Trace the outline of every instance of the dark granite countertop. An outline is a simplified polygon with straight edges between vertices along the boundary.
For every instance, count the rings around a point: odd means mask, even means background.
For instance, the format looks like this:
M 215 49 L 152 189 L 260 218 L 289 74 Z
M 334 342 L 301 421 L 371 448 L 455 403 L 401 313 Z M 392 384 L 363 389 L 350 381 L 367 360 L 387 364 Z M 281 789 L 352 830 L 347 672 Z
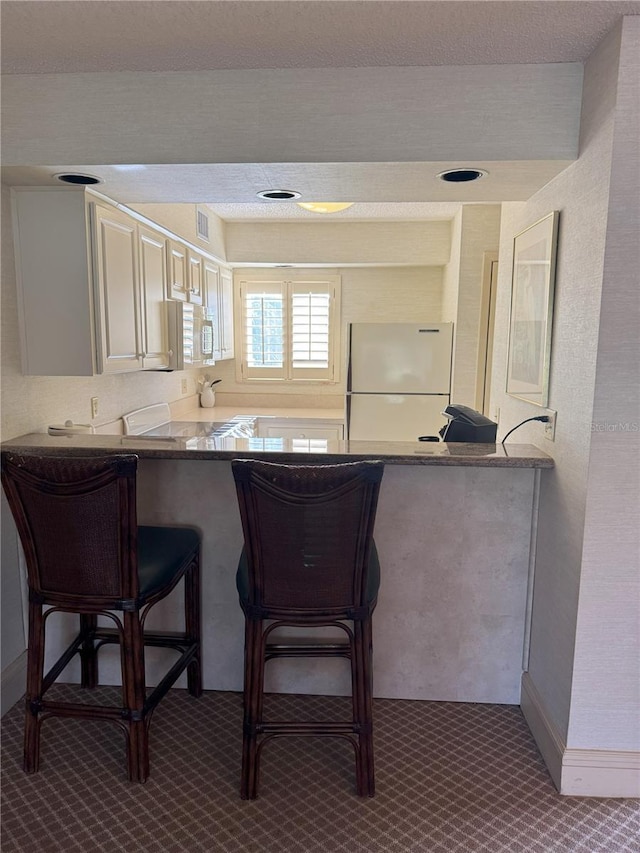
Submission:
M 531 444 L 470 444 L 464 443 L 336 441 L 320 439 L 266 438 L 232 438 L 201 435 L 189 437 L 159 437 L 151 436 L 93 435 L 51 436 L 47 434 L 33 433 L 2 442 L 2 450 L 37 452 L 48 455 L 82 456 L 134 452 L 139 458 L 189 460 L 230 460 L 236 458 L 262 458 L 277 462 L 299 462 L 332 463 L 350 461 L 380 459 L 389 464 L 408 465 L 438 465 L 511 468 L 554 468 L 554 460 L 542 450 Z

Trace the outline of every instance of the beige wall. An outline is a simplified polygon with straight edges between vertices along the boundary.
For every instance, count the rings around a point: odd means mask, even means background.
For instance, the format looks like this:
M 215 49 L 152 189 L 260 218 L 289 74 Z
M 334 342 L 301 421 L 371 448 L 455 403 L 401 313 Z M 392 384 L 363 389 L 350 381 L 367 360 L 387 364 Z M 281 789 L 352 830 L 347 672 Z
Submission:
M 640 748 L 640 386 L 640 18 L 628 18 L 622 33 L 613 137 L 613 151 L 601 297 L 591 442 L 588 464 L 587 497 L 568 743 L 579 747 L 591 741 L 594 730 L 598 732 L 601 749 Z
M 329 222 L 299 223 L 291 222 L 269 223 L 228 223 L 226 227 L 227 257 L 230 262 L 247 263 L 355 264 L 416 265 L 441 266 L 448 263 L 450 255 L 451 228 L 449 220 L 415 222 Z
M 462 207 L 451 222 L 451 248 L 449 261 L 445 266 L 443 273 L 442 302 L 442 322 L 456 322 L 458 306 L 458 283 L 460 272 L 462 242 L 461 244 L 462 226 Z
M 549 407 L 558 411 L 555 443 L 544 440 L 542 424 L 526 424 L 511 440 L 534 442 L 555 457 L 556 468 L 542 476 L 529 672 L 550 725 L 566 745 L 577 748 L 639 750 L 637 642 L 638 620 L 638 556 L 627 523 L 635 525 L 639 512 L 637 492 L 632 487 L 638 457 L 633 455 L 633 434 L 619 435 L 614 442 L 593 435 L 591 424 L 597 418 L 632 419 L 632 412 L 621 404 L 637 387 L 637 370 L 632 363 L 637 354 L 637 237 L 629 239 L 628 229 L 637 223 L 637 184 L 630 180 L 628 155 L 634 145 L 637 165 L 637 140 L 631 128 L 637 127 L 638 103 L 629 84 L 638 71 L 623 64 L 618 81 L 621 29 L 610 34 L 586 63 L 582 126 L 582 148 L 579 160 L 525 203 L 503 205 L 491 410 L 501 407 L 501 435 L 521 420 L 541 413 L 539 408 L 504 394 L 505 384 L 513 236 L 552 210 L 561 211 L 551 361 Z M 637 19 L 625 19 L 624 59 L 640 51 Z M 624 536 L 619 533 L 617 492 L 620 481 L 625 485 L 625 504 L 622 510 Z
M 501 209 L 500 205 L 473 204 L 463 206 L 460 219 L 459 235 L 460 245 L 456 251 L 452 250 L 453 267 L 457 267 L 457 275 L 450 284 L 447 295 L 447 312 L 451 313 L 455 304 L 454 323 L 454 354 L 451 398 L 453 402 L 475 408 L 478 361 L 478 343 L 481 307 L 484 252 L 498 252 Z M 455 302 L 451 292 L 455 291 Z

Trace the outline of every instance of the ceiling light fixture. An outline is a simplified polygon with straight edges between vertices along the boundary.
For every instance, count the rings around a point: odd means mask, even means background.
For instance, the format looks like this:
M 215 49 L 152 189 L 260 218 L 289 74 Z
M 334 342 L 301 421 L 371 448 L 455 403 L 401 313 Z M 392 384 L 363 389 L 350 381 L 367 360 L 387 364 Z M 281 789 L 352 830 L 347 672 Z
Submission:
M 272 189 L 270 190 L 261 191 L 257 193 L 257 197 L 267 200 L 278 200 L 283 201 L 301 198 L 301 193 L 295 191 L 283 189 Z
M 483 170 L 468 168 L 462 168 L 443 171 L 437 175 L 438 178 L 446 182 L 458 183 L 474 181 L 480 179 L 489 173 Z
M 354 202 L 297 202 L 297 205 L 309 211 L 315 213 L 335 213 L 346 209 L 352 206 Z

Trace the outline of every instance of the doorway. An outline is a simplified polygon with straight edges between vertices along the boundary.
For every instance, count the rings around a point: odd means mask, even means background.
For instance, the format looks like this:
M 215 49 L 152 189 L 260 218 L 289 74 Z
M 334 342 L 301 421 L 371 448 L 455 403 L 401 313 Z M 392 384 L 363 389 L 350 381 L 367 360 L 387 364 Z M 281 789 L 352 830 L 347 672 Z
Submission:
M 494 334 L 498 263 L 498 252 L 485 252 L 483 256 L 483 266 L 481 286 L 481 299 L 478 346 L 476 396 L 475 409 L 490 417 L 489 409 L 490 403 L 491 378 Z

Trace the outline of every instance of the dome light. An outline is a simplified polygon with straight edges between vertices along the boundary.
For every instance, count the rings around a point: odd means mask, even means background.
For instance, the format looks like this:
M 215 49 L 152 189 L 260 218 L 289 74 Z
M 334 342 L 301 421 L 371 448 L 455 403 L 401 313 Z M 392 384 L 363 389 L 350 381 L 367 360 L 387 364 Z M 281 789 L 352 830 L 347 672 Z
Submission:
M 315 213 L 335 213 L 346 209 L 352 206 L 354 202 L 297 202 L 297 205 L 309 211 Z

